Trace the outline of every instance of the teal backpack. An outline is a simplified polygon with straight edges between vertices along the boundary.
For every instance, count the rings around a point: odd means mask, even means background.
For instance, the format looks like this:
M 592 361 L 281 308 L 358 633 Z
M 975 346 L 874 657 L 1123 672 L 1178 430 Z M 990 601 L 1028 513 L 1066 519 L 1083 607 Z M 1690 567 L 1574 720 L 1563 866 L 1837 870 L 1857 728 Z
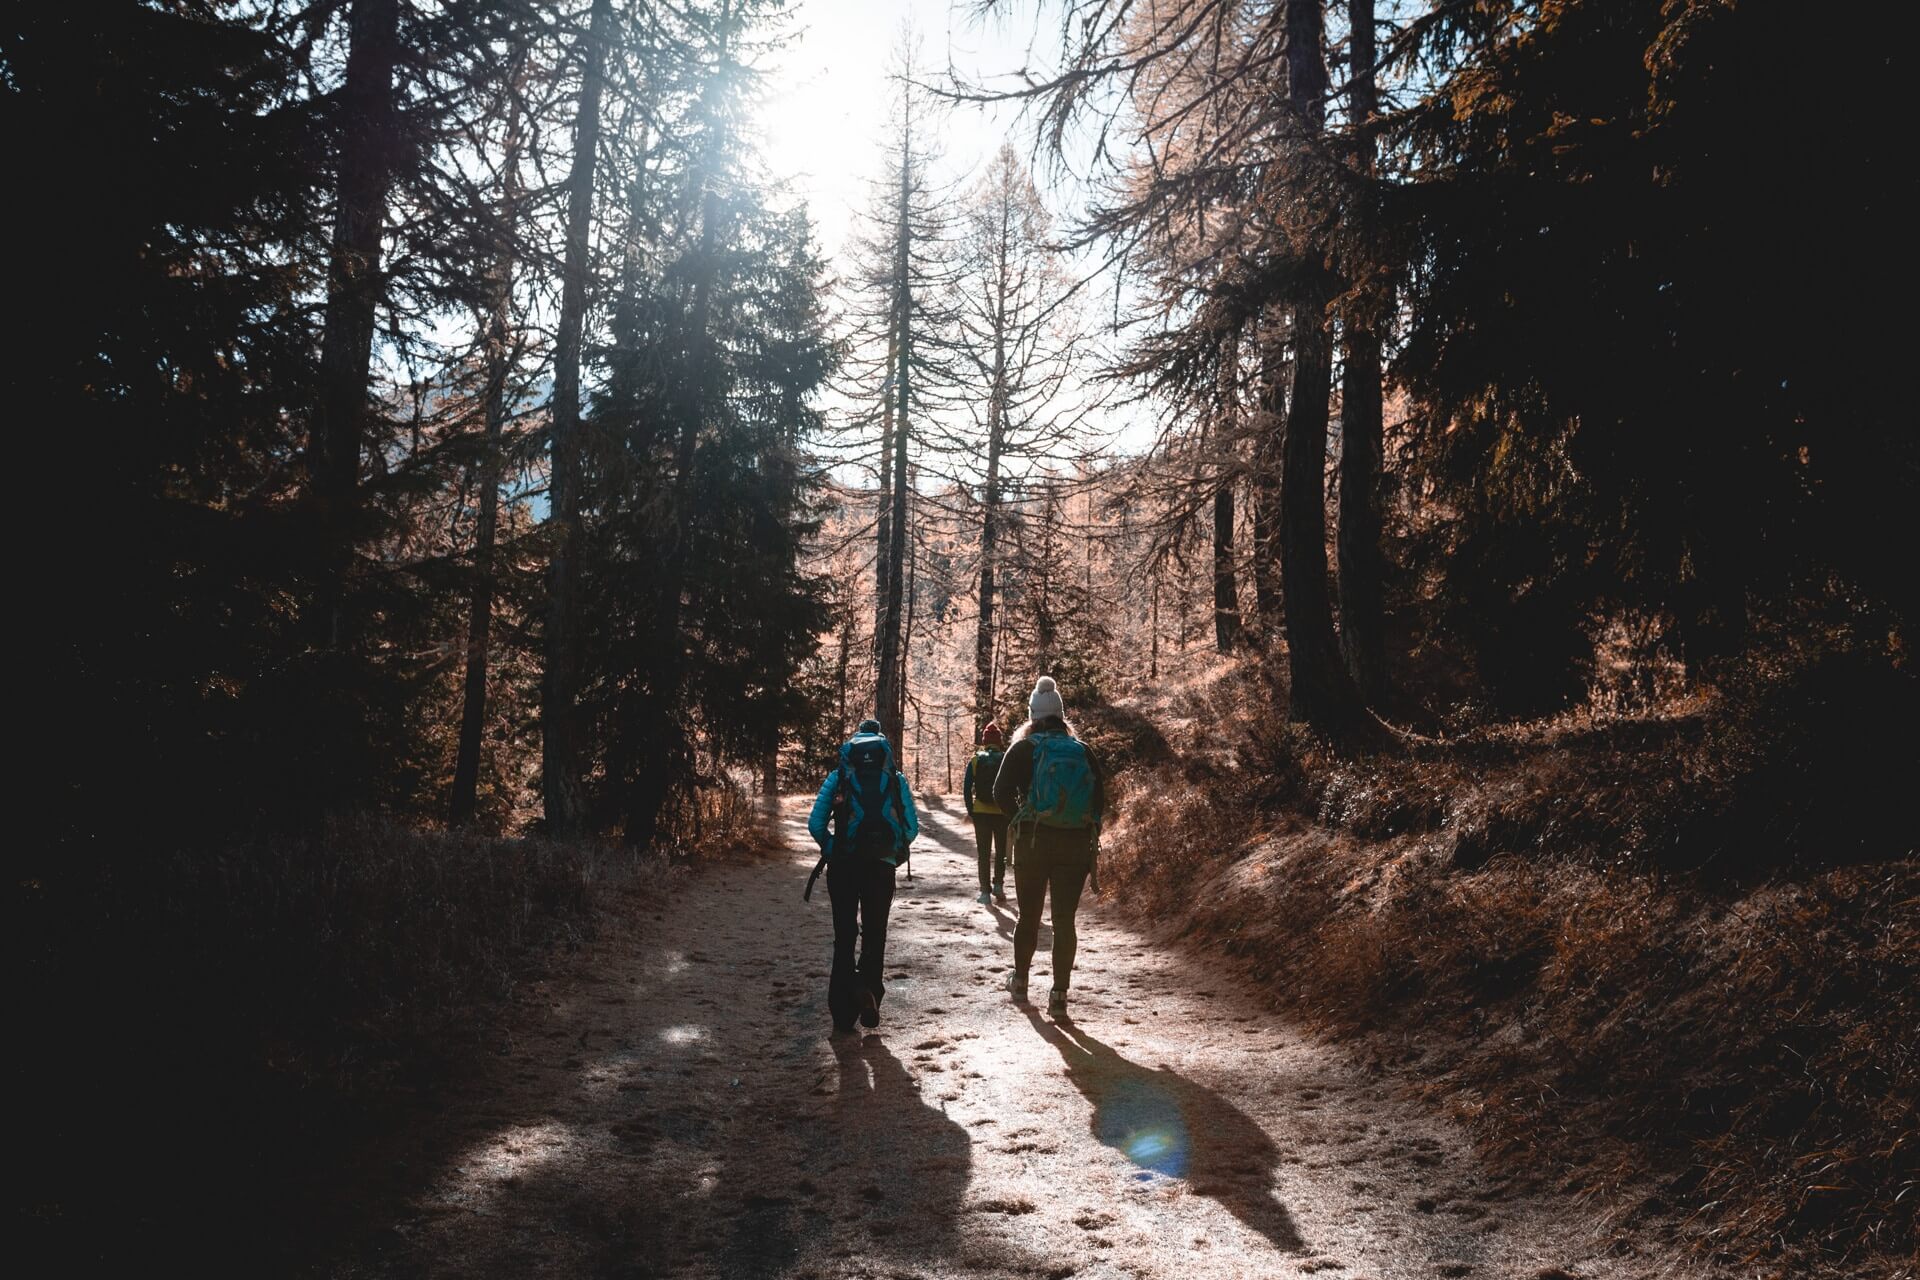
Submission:
M 1030 736 L 1034 746 L 1033 776 L 1018 820 L 1033 820 L 1049 828 L 1082 829 L 1094 825 L 1093 804 L 1094 780 L 1092 767 L 1084 745 L 1069 735 L 1058 733 L 1037 733 Z

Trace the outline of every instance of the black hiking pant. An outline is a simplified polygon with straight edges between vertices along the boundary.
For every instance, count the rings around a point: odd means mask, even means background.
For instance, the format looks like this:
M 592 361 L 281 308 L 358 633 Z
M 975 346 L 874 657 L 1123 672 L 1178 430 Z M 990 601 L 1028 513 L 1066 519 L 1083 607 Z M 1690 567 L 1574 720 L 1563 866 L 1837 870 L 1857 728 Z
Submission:
M 972 815 L 977 851 L 979 886 L 983 892 L 1004 885 L 1009 856 L 1008 842 L 1009 818 L 1003 814 L 976 814 Z
M 1037 946 L 1041 912 L 1050 888 L 1052 895 L 1052 987 L 1060 991 L 1068 990 L 1077 948 L 1076 911 L 1094 859 L 1089 835 L 1085 831 L 1048 829 L 1034 825 L 1015 832 L 1016 849 L 1014 863 L 1018 919 L 1014 936 L 1014 969 L 1024 981 Z
M 876 856 L 850 853 L 833 856 L 828 863 L 826 877 L 834 924 L 834 952 L 829 984 L 829 1010 L 836 1028 L 850 1028 L 860 1010 L 863 992 L 872 992 L 876 1005 L 884 998 L 883 966 L 889 914 L 895 888 L 896 867 Z

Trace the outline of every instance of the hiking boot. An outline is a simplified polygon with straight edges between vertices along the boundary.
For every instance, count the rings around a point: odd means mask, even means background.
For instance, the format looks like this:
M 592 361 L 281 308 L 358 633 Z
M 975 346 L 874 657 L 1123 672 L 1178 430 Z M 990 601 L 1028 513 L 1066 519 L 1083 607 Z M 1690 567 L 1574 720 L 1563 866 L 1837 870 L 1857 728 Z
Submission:
M 1064 989 L 1052 988 L 1049 995 L 1048 1008 L 1048 1015 L 1057 1020 L 1067 1018 L 1067 993 Z
M 991 901 L 989 890 L 983 889 L 977 894 L 976 903 L 984 905 L 989 904 Z
M 991 891 L 993 899 L 1000 905 L 1006 905 L 1008 900 L 1002 883 L 997 882 L 992 885 Z
M 864 1026 L 871 1028 L 877 1026 L 879 1021 L 879 1012 L 877 996 L 870 990 L 863 993 L 861 1010 L 859 1014 L 859 1020 Z
M 1018 973 L 1010 972 L 1006 984 L 1008 990 L 1013 1000 L 1017 1003 L 1026 1003 L 1028 995 L 1028 986 L 1026 978 Z

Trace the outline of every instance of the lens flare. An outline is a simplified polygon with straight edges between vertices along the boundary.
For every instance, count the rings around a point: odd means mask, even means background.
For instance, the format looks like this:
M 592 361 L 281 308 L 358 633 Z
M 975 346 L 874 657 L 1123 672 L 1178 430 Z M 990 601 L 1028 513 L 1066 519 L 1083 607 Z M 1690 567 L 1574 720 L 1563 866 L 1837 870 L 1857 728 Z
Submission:
M 1096 1124 L 1099 1141 L 1121 1152 L 1135 1165 L 1166 1177 L 1183 1178 L 1189 1166 L 1190 1140 L 1177 1099 L 1166 1089 L 1150 1079 L 1129 1079 L 1115 1083 L 1099 1101 Z

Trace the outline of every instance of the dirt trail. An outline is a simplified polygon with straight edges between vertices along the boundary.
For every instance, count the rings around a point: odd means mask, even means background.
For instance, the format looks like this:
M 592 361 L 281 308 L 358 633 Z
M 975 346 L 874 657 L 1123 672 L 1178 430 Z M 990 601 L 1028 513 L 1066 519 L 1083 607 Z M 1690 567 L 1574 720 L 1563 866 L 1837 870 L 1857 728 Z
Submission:
M 1001 987 L 1011 952 L 1012 913 L 976 905 L 971 832 L 953 808 L 933 808 L 894 906 L 884 1018 L 877 1031 L 830 1039 L 824 992 L 832 927 L 823 888 L 806 907 L 798 895 L 812 857 L 797 800 L 782 809 L 791 858 L 702 874 L 661 907 L 659 921 L 602 949 L 594 974 L 554 985 L 547 1015 L 460 1094 L 408 1150 L 439 1151 L 423 1189 L 389 1211 L 388 1226 L 328 1270 L 336 1276 L 923 1277 L 1484 1277 L 1542 1280 L 1692 1275 L 1600 1226 L 1598 1215 L 1487 1175 L 1455 1129 L 1276 1021 L 1217 962 L 1146 942 L 1088 900 L 1070 1022 L 1012 1005 Z M 1044 1001 L 1046 933 L 1033 978 Z

